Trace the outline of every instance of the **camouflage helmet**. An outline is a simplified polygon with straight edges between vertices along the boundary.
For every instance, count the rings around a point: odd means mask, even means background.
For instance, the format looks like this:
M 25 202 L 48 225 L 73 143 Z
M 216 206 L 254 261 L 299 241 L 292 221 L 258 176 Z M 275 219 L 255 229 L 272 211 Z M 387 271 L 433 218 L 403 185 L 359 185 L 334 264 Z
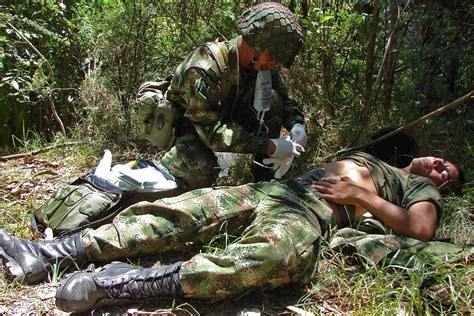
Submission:
M 303 43 L 301 26 L 297 22 L 293 13 L 287 8 L 279 3 L 271 2 L 264 2 L 245 10 L 239 19 L 238 24 L 239 33 L 250 46 L 260 52 L 265 52 L 269 54 L 285 67 L 290 67 L 292 64 Z

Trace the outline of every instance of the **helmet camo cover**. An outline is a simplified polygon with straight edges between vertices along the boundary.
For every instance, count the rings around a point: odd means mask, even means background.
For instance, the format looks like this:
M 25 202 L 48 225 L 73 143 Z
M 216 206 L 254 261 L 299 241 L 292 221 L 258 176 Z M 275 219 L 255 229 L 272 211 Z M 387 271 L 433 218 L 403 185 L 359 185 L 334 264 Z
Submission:
M 245 10 L 239 19 L 238 24 L 239 33 L 243 36 L 243 39 L 253 48 L 260 52 L 265 52 L 269 54 L 285 67 L 290 67 L 292 64 L 303 43 L 302 29 L 296 20 L 294 14 L 287 8 L 279 3 L 269 2 L 264 2 Z

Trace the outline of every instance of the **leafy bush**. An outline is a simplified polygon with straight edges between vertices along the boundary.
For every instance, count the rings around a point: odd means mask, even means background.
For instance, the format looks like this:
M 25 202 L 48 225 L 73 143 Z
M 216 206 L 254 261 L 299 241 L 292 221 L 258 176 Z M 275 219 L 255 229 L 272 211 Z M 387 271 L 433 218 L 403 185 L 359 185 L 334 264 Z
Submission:
M 78 124 L 75 128 L 75 133 L 82 138 L 91 139 L 106 147 L 110 146 L 114 143 L 121 143 L 125 138 L 134 138 L 136 129 L 136 116 L 131 108 L 125 109 L 122 106 L 118 97 L 111 87 L 110 81 L 102 76 L 100 71 L 91 71 L 86 76 L 81 86 L 80 101 L 77 107 Z

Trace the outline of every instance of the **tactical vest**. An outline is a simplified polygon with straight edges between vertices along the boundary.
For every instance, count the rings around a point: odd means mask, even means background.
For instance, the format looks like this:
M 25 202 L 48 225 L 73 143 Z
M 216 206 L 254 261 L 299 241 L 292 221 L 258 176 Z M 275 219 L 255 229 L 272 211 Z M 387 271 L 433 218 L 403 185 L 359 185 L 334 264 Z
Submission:
M 166 92 L 171 82 L 172 76 L 168 76 L 165 80 L 159 81 L 147 81 L 140 86 L 137 96 L 139 133 L 156 146 L 162 149 L 168 149 L 174 144 L 175 138 L 175 125 L 178 115 L 176 106 L 173 102 L 166 99 Z M 229 51 L 224 42 L 210 42 L 206 44 L 210 51 L 214 61 L 210 67 L 221 79 L 221 102 L 231 89 L 232 83 L 230 79 L 230 70 L 228 58 Z
M 213 70 L 221 79 L 222 84 L 221 89 L 221 97 L 220 101 L 222 101 L 227 95 L 229 93 L 232 86 L 231 71 L 228 58 L 229 56 L 229 51 L 227 47 L 224 42 L 211 42 L 206 44 L 210 51 L 215 61 L 215 62 L 211 67 Z

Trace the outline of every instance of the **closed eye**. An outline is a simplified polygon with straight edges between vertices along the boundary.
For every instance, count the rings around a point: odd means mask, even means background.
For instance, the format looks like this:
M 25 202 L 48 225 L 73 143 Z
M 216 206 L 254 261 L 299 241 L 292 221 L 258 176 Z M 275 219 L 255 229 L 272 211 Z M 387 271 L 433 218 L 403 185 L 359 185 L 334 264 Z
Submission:
M 454 180 L 453 177 L 451 169 L 451 166 L 446 163 L 444 164 L 447 175 L 447 177 L 446 181 L 449 181 Z

